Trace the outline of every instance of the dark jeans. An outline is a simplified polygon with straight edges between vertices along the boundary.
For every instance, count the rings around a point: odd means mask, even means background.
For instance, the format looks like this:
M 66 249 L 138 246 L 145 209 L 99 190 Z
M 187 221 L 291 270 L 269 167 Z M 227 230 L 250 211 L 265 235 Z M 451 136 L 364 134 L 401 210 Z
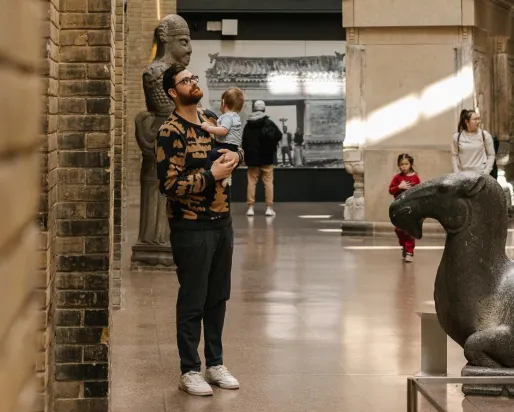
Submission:
M 293 165 L 292 159 L 291 156 L 291 148 L 286 146 L 281 148 L 282 157 L 282 161 L 283 165 L 286 165 L 286 162 L 285 157 L 287 156 L 291 165 Z
M 223 364 L 222 334 L 224 323 L 226 307 L 226 301 L 230 298 L 231 282 L 231 272 L 234 234 L 231 224 L 224 227 L 207 230 L 188 230 L 172 231 L 171 240 L 173 258 L 177 268 L 179 287 L 176 311 L 177 321 L 177 339 L 182 373 L 201 370 L 201 363 L 198 353 L 198 347 L 200 342 L 202 319 L 204 327 L 205 357 L 207 367 L 215 366 Z
M 211 167 L 213 162 L 220 158 L 223 154 L 219 153 L 218 150 L 221 149 L 228 149 L 229 151 L 236 152 L 238 151 L 238 146 L 234 144 L 226 143 L 218 143 L 218 145 L 208 153 L 208 158 L 207 169 L 208 171 Z

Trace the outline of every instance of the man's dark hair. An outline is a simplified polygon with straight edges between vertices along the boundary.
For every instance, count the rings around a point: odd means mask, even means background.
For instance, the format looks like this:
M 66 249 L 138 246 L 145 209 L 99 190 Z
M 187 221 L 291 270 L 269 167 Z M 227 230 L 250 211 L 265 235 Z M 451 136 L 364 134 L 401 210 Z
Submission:
M 174 63 L 164 72 L 163 77 L 163 88 L 167 96 L 171 98 L 171 97 L 168 92 L 168 90 L 175 87 L 175 79 L 178 74 L 186 69 L 184 66 L 178 63 Z

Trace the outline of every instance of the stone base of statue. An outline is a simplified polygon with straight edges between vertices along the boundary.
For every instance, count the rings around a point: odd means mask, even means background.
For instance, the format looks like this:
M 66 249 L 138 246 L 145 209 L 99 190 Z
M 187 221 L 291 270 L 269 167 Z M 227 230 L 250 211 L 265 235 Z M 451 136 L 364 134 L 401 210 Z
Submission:
M 131 268 L 133 270 L 158 271 L 170 271 L 176 268 L 174 264 L 170 245 L 146 244 L 138 243 L 132 247 Z
M 514 385 L 475 385 L 467 384 L 462 386 L 462 390 L 465 395 L 492 396 L 505 396 L 514 397 Z M 471 366 L 468 364 L 462 369 L 462 376 L 472 377 L 470 376 L 481 377 L 510 377 L 514 378 L 514 369 L 504 368 L 491 368 Z
M 148 112 L 141 112 L 136 116 L 135 123 L 137 140 L 142 152 L 142 160 L 140 178 L 141 191 L 140 198 L 140 208 L 138 240 L 132 249 L 131 268 L 139 270 L 169 270 L 173 268 L 173 262 L 170 244 L 170 231 L 166 211 L 166 199 L 160 192 L 156 182 L 157 175 L 154 149 L 157 132 L 166 119 L 166 115 L 158 115 Z

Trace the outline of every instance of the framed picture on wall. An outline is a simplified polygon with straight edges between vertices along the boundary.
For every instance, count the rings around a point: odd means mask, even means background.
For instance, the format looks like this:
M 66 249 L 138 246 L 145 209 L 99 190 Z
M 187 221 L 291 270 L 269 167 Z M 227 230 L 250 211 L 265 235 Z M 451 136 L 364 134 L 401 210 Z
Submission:
M 241 115 L 244 126 L 256 100 L 263 100 L 266 104 L 266 113 L 289 138 L 291 145 L 291 159 L 282 159 L 281 142 L 277 146 L 277 167 L 343 168 L 342 154 L 345 131 L 345 101 L 346 83 L 345 60 L 345 41 L 255 41 L 247 40 L 224 42 L 220 40 L 192 40 L 193 52 L 189 69 L 200 77 L 200 86 L 204 92 L 202 105 L 219 114 L 222 93 L 231 87 L 239 87 L 244 91 L 246 102 Z M 288 141 L 285 135 L 283 141 Z

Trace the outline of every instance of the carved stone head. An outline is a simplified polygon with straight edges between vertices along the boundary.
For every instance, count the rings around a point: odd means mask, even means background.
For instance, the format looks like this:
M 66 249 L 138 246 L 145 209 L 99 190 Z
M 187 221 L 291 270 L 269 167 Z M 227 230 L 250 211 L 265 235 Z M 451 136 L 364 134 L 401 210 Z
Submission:
M 157 30 L 158 32 L 159 39 L 165 46 L 165 60 L 167 64 L 178 63 L 182 64 L 184 66 L 188 66 L 192 51 L 190 35 L 190 31 L 187 23 L 181 16 L 174 14 L 170 14 L 161 20 Z

